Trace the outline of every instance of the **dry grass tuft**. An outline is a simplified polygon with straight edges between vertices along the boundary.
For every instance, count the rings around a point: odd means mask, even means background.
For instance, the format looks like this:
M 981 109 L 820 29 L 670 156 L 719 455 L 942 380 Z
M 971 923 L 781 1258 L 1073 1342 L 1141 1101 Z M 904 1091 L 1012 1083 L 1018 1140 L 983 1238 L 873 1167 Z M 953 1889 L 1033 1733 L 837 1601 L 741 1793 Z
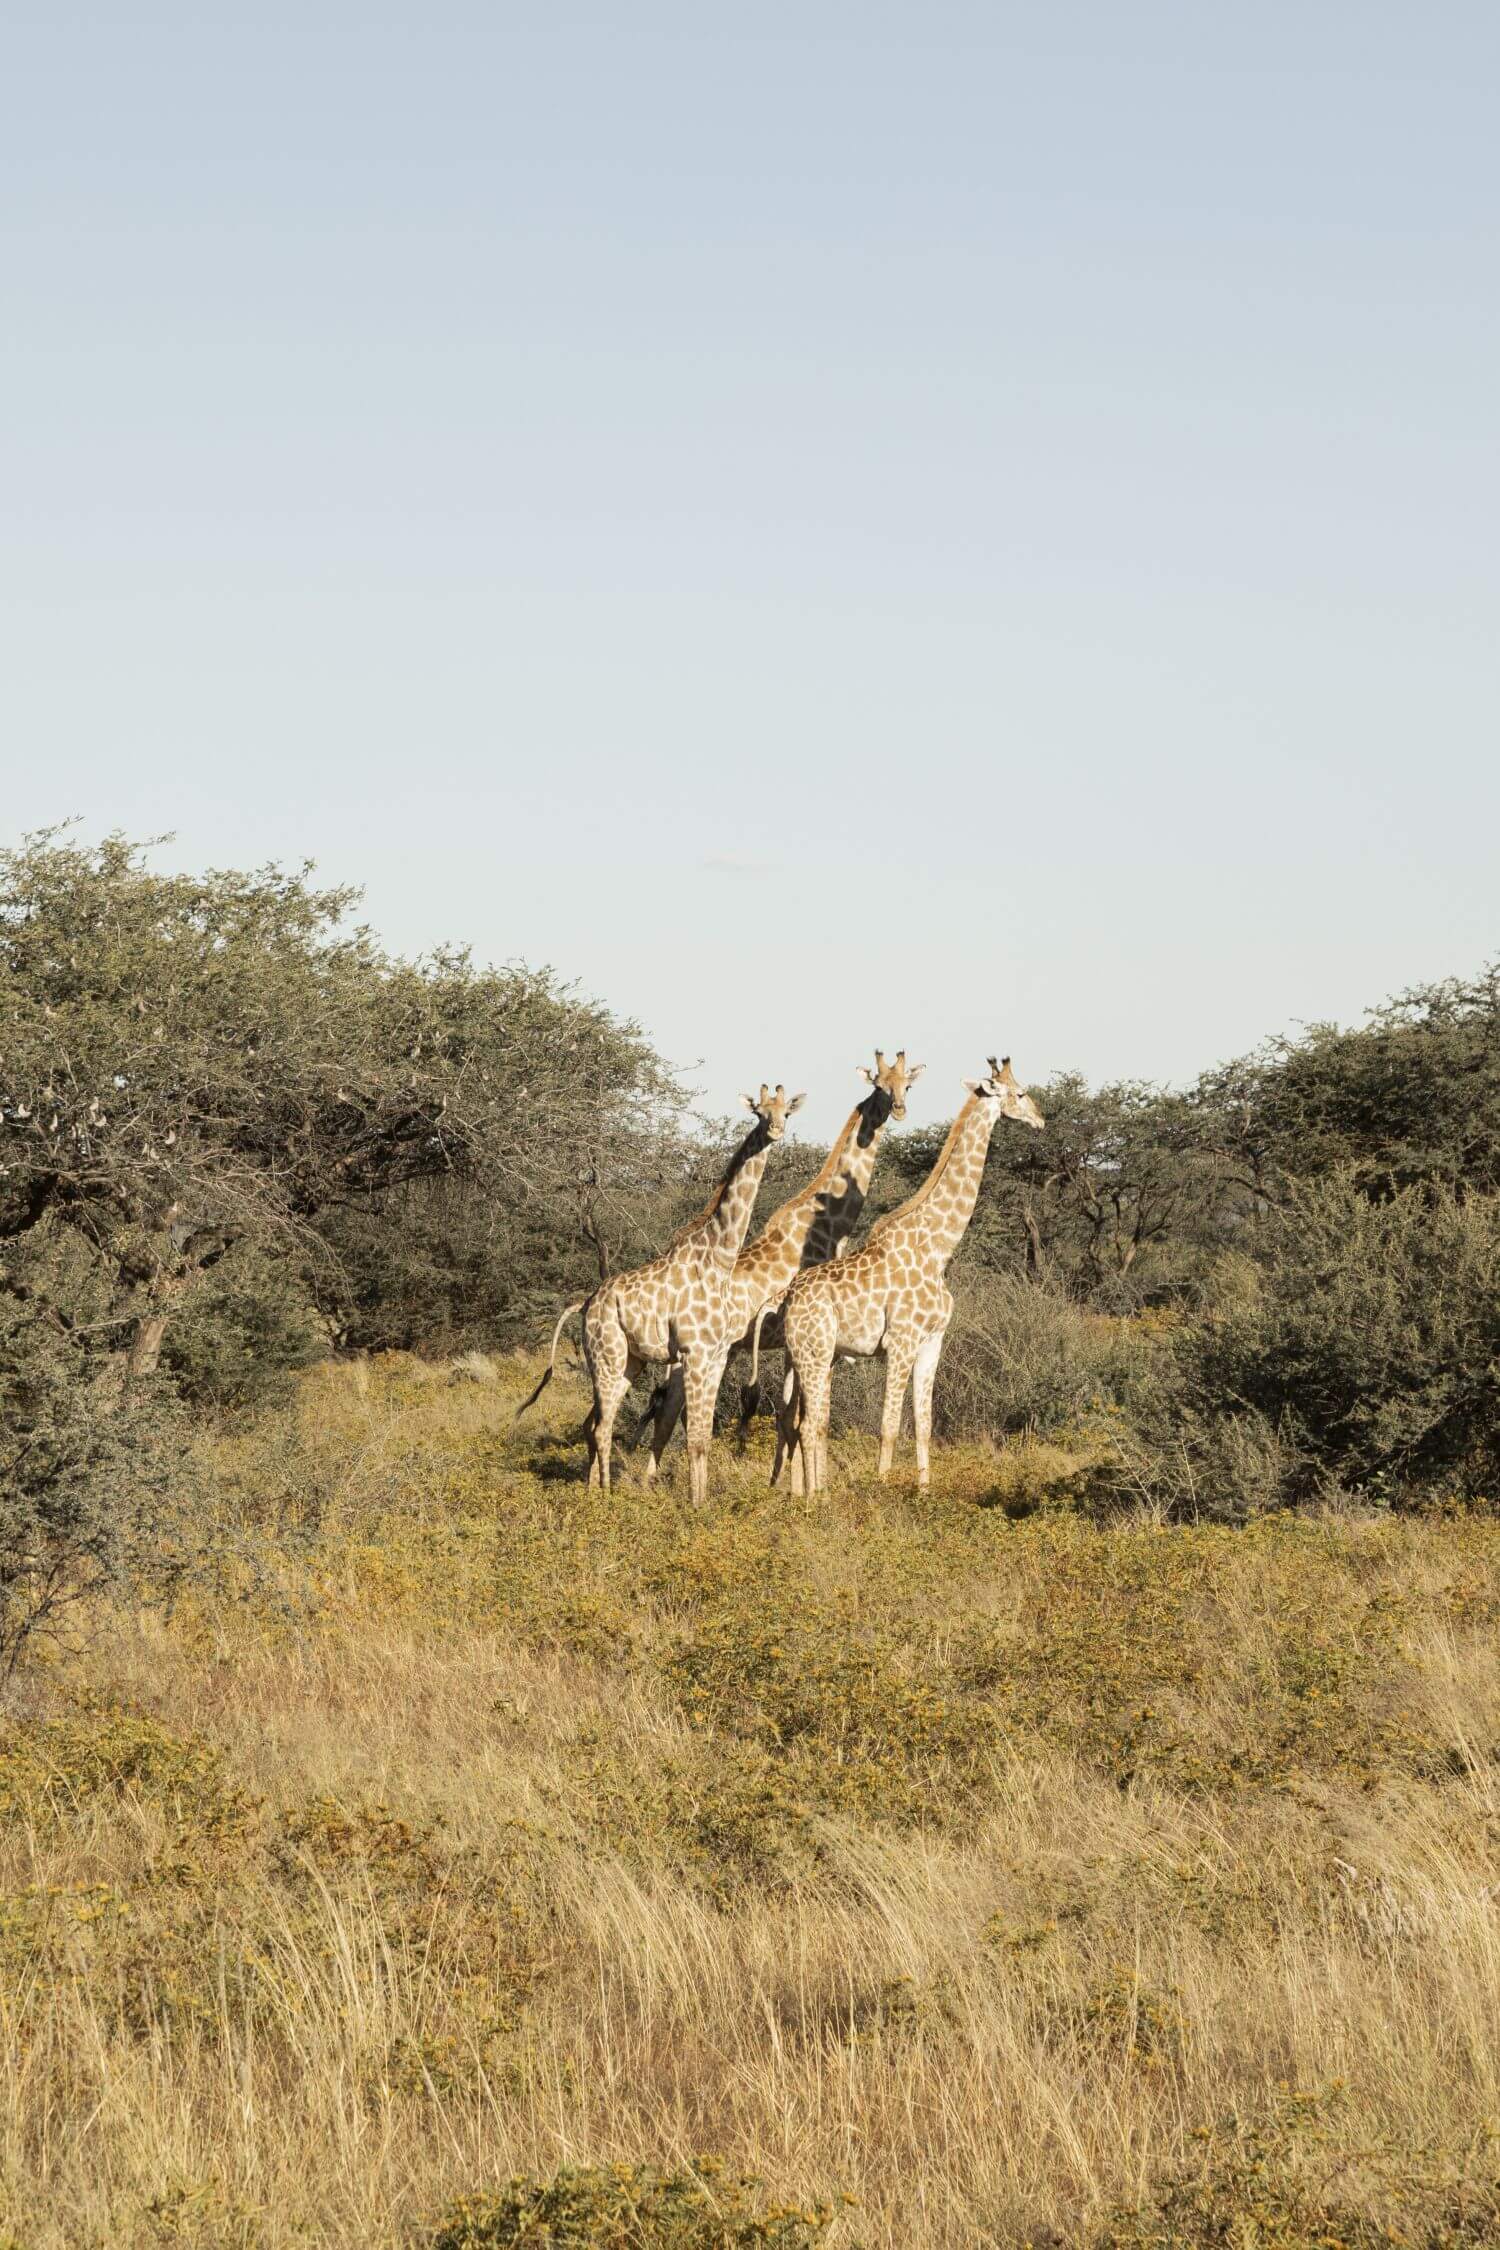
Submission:
M 103 1615 L 0 1727 L 0 2223 L 31 2250 L 64 2244 L 613 2245 L 1130 2245 L 1476 2245 L 1500 2234 L 1494 2125 L 1500 2114 L 1500 1527 L 1486 1517 L 1267 1519 L 1246 1530 L 1089 1525 L 1067 1509 L 1071 1457 L 1055 1448 L 953 1449 L 931 1494 L 873 1486 L 868 1441 L 847 1432 L 835 1448 L 844 1480 L 817 1508 L 765 1489 L 766 1456 L 718 1453 L 714 1502 L 696 1515 L 678 1483 L 591 1495 L 563 1438 L 582 1413 L 576 1386 L 556 1385 L 539 1426 L 510 1424 L 531 1363 L 497 1362 L 495 1382 L 444 1384 L 397 1359 L 308 1376 L 295 1409 L 203 1443 L 204 1504 L 226 1527 L 219 1580 L 164 1617 Z

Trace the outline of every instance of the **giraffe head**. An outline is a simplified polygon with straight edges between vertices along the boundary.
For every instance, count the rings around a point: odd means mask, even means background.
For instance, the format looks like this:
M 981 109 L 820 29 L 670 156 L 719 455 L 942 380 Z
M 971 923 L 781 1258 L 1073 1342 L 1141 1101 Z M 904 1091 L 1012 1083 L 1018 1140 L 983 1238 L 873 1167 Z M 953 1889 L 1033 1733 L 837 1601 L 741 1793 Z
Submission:
M 744 1093 L 741 1098 L 744 1107 L 755 1114 L 761 1121 L 771 1142 L 778 1142 L 783 1136 L 788 1117 L 801 1108 L 806 1098 L 804 1092 L 788 1099 L 780 1083 L 772 1091 L 763 1081 L 757 1098 Z
M 1000 1104 L 1000 1115 L 1008 1120 L 1024 1124 L 1034 1129 L 1042 1129 L 1045 1121 L 1032 1099 L 1015 1078 L 1008 1056 L 998 1060 L 991 1056 L 987 1078 L 980 1081 L 964 1081 L 967 1090 L 982 1099 L 994 1100 Z
M 905 1049 L 898 1051 L 893 1062 L 887 1062 L 881 1049 L 875 1051 L 875 1068 L 873 1072 L 866 1066 L 860 1066 L 860 1073 L 873 1088 L 884 1092 L 890 1097 L 889 1115 L 897 1121 L 904 1120 L 906 1113 L 906 1095 L 909 1088 L 922 1073 L 924 1065 L 907 1066 Z

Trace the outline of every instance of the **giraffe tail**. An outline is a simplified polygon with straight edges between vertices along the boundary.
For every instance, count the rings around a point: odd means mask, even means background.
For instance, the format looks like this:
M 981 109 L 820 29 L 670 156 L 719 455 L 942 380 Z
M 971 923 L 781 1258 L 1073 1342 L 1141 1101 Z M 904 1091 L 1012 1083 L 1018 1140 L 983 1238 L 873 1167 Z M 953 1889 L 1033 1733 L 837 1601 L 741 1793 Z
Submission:
M 777 1308 L 775 1300 L 769 1300 L 761 1308 L 757 1315 L 753 1331 L 751 1369 L 748 1388 L 754 1392 L 758 1386 L 758 1360 L 762 1327 L 766 1320 Z
M 538 1400 L 554 1374 L 557 1347 L 564 1327 L 569 1319 L 587 1305 L 590 1298 L 586 1297 L 569 1305 L 560 1316 L 554 1331 L 547 1369 L 534 1389 L 516 1410 L 514 1419 L 519 1419 Z

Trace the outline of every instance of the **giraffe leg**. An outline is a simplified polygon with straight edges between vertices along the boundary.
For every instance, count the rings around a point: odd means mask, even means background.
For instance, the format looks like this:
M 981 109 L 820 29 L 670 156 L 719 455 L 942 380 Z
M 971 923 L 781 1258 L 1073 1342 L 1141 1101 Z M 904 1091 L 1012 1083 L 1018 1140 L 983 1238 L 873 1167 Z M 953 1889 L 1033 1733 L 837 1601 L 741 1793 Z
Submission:
M 934 1381 L 945 1337 L 945 1330 L 940 1330 L 924 1339 L 916 1354 L 913 1371 L 913 1402 L 916 1439 L 917 1477 L 919 1488 L 926 1489 L 930 1480 L 929 1462 Z
M 585 1419 L 581 1433 L 587 1440 L 589 1461 L 587 1481 L 590 1488 L 596 1487 L 600 1481 L 597 1435 L 600 1421 L 600 1383 L 593 1356 L 586 1348 L 585 1353 L 591 1382 L 594 1388 L 594 1402 Z
M 628 1391 L 629 1383 L 621 1380 L 617 1387 L 613 1387 L 601 1397 L 599 1420 L 593 1437 L 594 1459 L 590 1474 L 589 1484 L 600 1486 L 607 1494 L 611 1489 L 611 1464 L 613 1429 L 618 1410 Z
M 582 1345 L 585 1364 L 593 1392 L 593 1402 L 583 1426 L 588 1445 L 588 1484 L 592 1489 L 601 1482 L 597 1436 L 600 1421 L 603 1386 L 608 1382 L 616 1345 L 623 1348 L 624 1340 L 606 1302 L 596 1297 L 585 1309 L 582 1325 Z
M 740 1417 L 738 1435 L 741 1451 L 747 1447 L 751 1423 L 756 1415 L 767 1410 L 767 1397 L 758 1373 L 755 1383 L 742 1382 L 740 1392 Z M 779 1319 L 768 1323 L 761 1339 L 760 1358 L 763 1363 L 769 1360 L 772 1350 L 779 1347 L 781 1342 Z M 770 1393 L 770 1412 L 777 1413 L 775 1390 Z M 774 1338 L 771 1332 L 773 1326 L 776 1331 Z
M 793 1497 L 803 1497 L 806 1487 L 805 1460 L 801 1437 L 806 1408 L 806 1396 L 789 1359 L 784 1381 L 782 1404 L 778 1410 L 777 1452 L 772 1478 L 773 1486 L 788 1483 Z
M 695 1357 L 683 1363 L 691 1498 L 694 1506 L 702 1506 L 707 1499 L 709 1452 L 715 1406 L 727 1355 L 719 1353 L 707 1358 Z
M 805 1459 L 800 1440 L 800 1430 L 805 1416 L 806 1402 L 800 1381 L 789 1368 L 789 1385 L 792 1407 L 788 1448 L 790 1465 L 790 1489 L 794 1497 L 802 1497 L 806 1491 Z
M 817 1431 L 817 1458 L 818 1490 L 826 1490 L 829 1484 L 829 1452 L 831 1428 L 831 1412 L 833 1367 L 830 1363 Z
M 799 1440 L 793 1475 L 793 1489 L 797 1489 L 796 1462 L 800 1462 L 802 1491 L 810 1497 L 824 1489 L 827 1481 L 827 1439 L 831 1405 L 831 1368 L 821 1364 L 799 1372 L 802 1408 L 799 1420 Z
M 670 1368 L 668 1374 L 656 1383 L 647 1399 L 637 1422 L 632 1442 L 636 1449 L 645 1441 L 648 1429 L 652 1427 L 664 1403 L 670 1377 Z
M 590 1485 L 610 1492 L 612 1442 L 615 1419 L 641 1364 L 630 1356 L 622 1331 L 615 1325 L 604 1329 L 594 1352 L 594 1377 L 597 1415 L 591 1438 Z
M 758 1382 L 753 1385 L 746 1383 L 741 1385 L 738 1429 L 737 1434 L 739 1449 L 742 1453 L 747 1448 L 750 1426 L 763 1404 L 761 1388 Z
M 749 1426 L 754 1416 L 761 1408 L 762 1400 L 759 1382 L 753 1387 L 742 1380 L 739 1395 L 738 1422 L 735 1433 L 736 1450 L 741 1456 L 747 1449 Z M 748 1366 L 749 1352 L 737 1338 L 728 1348 L 725 1367 L 737 1361 L 742 1369 Z
M 684 1409 L 685 1389 L 681 1365 L 674 1364 L 657 1392 L 652 1441 L 645 1474 L 648 1484 L 655 1481 L 665 1449 L 674 1433 Z
M 771 1485 L 778 1485 L 787 1472 L 787 1461 L 792 1467 L 792 1489 L 796 1492 L 803 1490 L 803 1455 L 796 1439 L 796 1427 L 803 1414 L 803 1394 L 792 1361 L 787 1360 L 787 1368 L 776 1404 L 776 1459 L 771 1464 Z
M 903 1337 L 888 1337 L 886 1345 L 886 1383 L 882 1415 L 878 1476 L 881 1481 L 888 1479 L 892 1466 L 895 1446 L 899 1435 L 906 1388 L 916 1355 L 916 1344 Z

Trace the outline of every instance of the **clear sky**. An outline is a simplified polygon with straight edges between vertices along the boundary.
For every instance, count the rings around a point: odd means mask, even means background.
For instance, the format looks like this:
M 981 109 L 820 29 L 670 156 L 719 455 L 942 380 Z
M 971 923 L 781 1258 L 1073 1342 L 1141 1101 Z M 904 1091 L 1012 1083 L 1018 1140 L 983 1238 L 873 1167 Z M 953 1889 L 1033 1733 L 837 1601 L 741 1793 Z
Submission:
M 982 4 L 542 5 L 12 1 L 0 67 L 0 748 L 6 834 L 80 812 L 90 830 L 175 831 L 180 863 L 301 860 L 367 886 L 367 918 L 402 951 L 463 938 L 484 958 L 546 961 L 643 1023 L 719 1107 L 762 1076 L 809 1088 L 808 1130 L 835 1126 L 871 1047 L 904 1045 L 932 1067 L 912 1115 L 939 1116 L 993 1048 L 1022 1071 L 1180 1078 L 1300 1018 L 1349 1017 L 1393 987 L 1476 966 L 1496 949 L 1500 899 L 1500 13 L 1491 0 Z

